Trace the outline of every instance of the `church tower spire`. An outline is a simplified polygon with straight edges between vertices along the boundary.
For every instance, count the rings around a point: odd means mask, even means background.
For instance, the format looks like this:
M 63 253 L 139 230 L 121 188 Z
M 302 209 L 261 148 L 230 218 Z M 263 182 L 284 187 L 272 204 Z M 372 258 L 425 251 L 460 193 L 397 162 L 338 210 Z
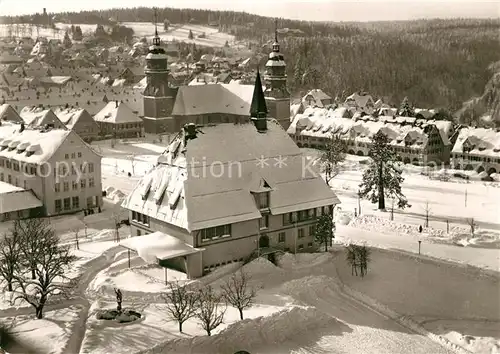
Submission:
M 266 89 L 264 93 L 269 109 L 270 116 L 278 120 L 284 129 L 288 129 L 290 122 L 290 95 L 287 88 L 287 83 L 286 64 L 284 60 L 284 57 L 280 50 L 280 45 L 278 39 L 278 19 L 275 19 L 274 41 L 272 45 L 272 51 L 269 55 L 266 65 L 266 71 L 265 75 Z
M 259 69 L 257 69 L 257 73 L 254 87 L 253 96 L 250 107 L 250 113 L 251 119 L 254 123 L 256 127 L 259 132 L 265 132 L 267 129 L 267 114 L 268 112 L 263 90 L 262 85 Z
M 144 127 L 146 133 L 159 134 L 165 131 L 174 129 L 168 126 L 171 122 L 171 114 L 176 94 L 175 89 L 169 87 L 168 78 L 169 78 L 168 59 L 166 52 L 161 46 L 161 40 L 158 33 L 157 22 L 157 12 L 155 8 L 154 16 L 155 30 L 153 40 L 146 57 L 146 65 L 145 72 L 147 85 L 143 93 L 144 117 Z

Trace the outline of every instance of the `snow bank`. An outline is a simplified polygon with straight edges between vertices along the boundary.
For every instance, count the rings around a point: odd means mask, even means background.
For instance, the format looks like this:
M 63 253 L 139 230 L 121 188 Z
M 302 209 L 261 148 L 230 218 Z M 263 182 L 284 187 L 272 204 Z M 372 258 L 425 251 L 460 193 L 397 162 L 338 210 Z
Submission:
M 281 272 L 281 269 L 277 267 L 271 262 L 264 258 L 260 257 L 245 265 L 242 268 L 245 273 L 251 276 L 256 276 L 264 274 L 277 274 Z
M 161 344 L 149 350 L 141 352 L 141 354 L 172 353 L 202 353 L 206 354 L 215 353 L 231 353 L 242 349 L 252 352 L 264 350 L 269 353 L 271 348 L 276 348 L 278 352 L 283 352 L 283 347 L 295 342 L 299 342 L 307 337 L 304 332 L 328 328 L 329 331 L 346 327 L 334 318 L 314 308 L 308 307 L 291 307 L 268 316 L 239 321 L 231 325 L 217 335 L 175 340 L 165 344 Z
M 340 283 L 334 278 L 326 276 L 308 276 L 302 278 L 289 281 L 281 285 L 278 291 L 296 298 L 301 298 L 304 294 L 309 298 L 324 299 L 330 297 L 335 293 L 340 291 Z
M 278 263 L 281 268 L 287 269 L 291 269 L 317 266 L 328 261 L 332 258 L 332 253 L 299 253 L 297 254 L 285 253 L 278 257 Z

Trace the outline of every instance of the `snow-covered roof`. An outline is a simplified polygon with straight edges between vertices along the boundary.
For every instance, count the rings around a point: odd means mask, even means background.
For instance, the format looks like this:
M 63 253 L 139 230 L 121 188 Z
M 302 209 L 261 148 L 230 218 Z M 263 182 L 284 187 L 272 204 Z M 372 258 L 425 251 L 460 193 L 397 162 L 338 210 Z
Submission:
M 146 235 L 128 238 L 120 242 L 120 245 L 126 248 L 137 252 L 139 256 L 146 262 L 156 264 L 158 260 L 165 260 L 177 257 L 184 256 L 202 251 L 202 249 L 193 248 L 193 247 L 181 241 L 177 238 L 161 232 L 155 232 Z
M 464 152 L 464 147 L 466 147 L 469 155 L 476 155 L 483 156 L 500 157 L 500 132 L 495 131 L 494 129 L 478 128 L 472 128 L 468 127 L 460 130 L 458 137 L 451 152 L 461 154 Z
M 33 191 L 28 190 L 0 181 L 0 214 L 1 214 L 40 207 L 44 204 L 31 192 Z
M 38 128 L 26 128 L 21 132 L 21 124 L 3 124 L 0 127 L 0 156 L 16 160 L 22 162 L 37 164 L 42 164 L 48 161 L 73 131 L 60 129 L 53 129 L 45 130 Z
M 364 95 L 361 95 L 357 93 L 353 93 L 353 94 L 347 97 L 345 101 L 346 103 L 350 102 L 354 102 L 358 107 L 366 107 L 366 106 L 369 101 L 373 102 L 373 98 L 369 95 L 368 94 Z
M 302 102 L 312 106 L 323 107 L 324 107 L 322 100 L 331 100 L 332 98 L 323 91 L 320 89 L 312 89 L 314 90 L 310 90 L 302 99 Z M 314 102 L 309 102 L 312 100 Z
M 138 123 L 142 121 L 137 114 L 133 112 L 131 108 L 126 104 L 122 102 L 116 101 L 109 101 L 105 107 L 94 116 L 94 120 L 98 122 L 119 124 L 128 123 Z
M 91 115 L 83 108 L 57 108 L 54 112 L 60 120 L 68 129 L 72 129 L 79 120 L 85 115 L 86 115 L 92 119 Z
M 307 108 L 303 114 L 297 114 L 288 130 L 288 134 L 296 134 L 297 127 L 301 128 L 300 135 L 305 136 L 323 138 L 329 138 L 333 133 L 360 142 L 370 142 L 372 137 L 381 130 L 388 136 L 391 145 L 397 145 L 406 146 L 411 145 L 422 148 L 427 144 L 428 137 L 423 127 L 419 127 L 410 125 L 401 125 L 396 122 L 392 123 L 386 123 L 384 119 L 378 120 L 361 120 L 357 121 L 353 119 L 338 117 L 334 110 L 320 109 L 311 109 Z
M 63 128 L 64 125 L 55 114 L 51 109 L 47 109 L 38 107 L 31 107 L 27 106 L 22 109 L 19 115 L 24 121 L 28 125 L 38 127 L 43 126 L 47 124 L 53 124 L 57 128 Z
M 195 139 L 184 141 L 184 131 L 176 137 L 158 160 L 159 165 L 143 178 L 121 206 L 139 212 L 190 231 L 239 222 L 259 219 L 261 214 L 250 191 L 256 187 L 255 181 L 263 179 L 273 187 L 270 199 L 270 210 L 272 215 L 340 203 L 338 198 L 324 182 L 319 175 L 303 168 L 303 157 L 301 151 L 275 120 L 268 120 L 268 131 L 259 134 L 252 123 L 236 124 L 221 124 L 203 127 Z M 259 157 L 264 157 L 269 161 L 267 165 L 258 166 Z M 277 158 L 286 163 L 276 164 Z M 210 173 L 210 168 L 217 172 Z

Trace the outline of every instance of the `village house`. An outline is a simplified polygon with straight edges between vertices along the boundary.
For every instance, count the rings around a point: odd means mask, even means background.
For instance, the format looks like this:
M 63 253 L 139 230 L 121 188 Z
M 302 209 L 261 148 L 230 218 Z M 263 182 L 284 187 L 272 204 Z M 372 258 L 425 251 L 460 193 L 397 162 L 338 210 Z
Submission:
M 109 136 L 115 138 L 135 138 L 143 136 L 143 120 L 126 104 L 119 101 L 110 101 L 103 109 L 94 116 L 94 120 L 96 121 L 99 127 L 101 135 L 105 137 Z
M 50 109 L 47 109 L 43 107 L 24 107 L 19 114 L 21 118 L 22 118 L 26 125 L 34 127 L 42 127 L 49 126 L 56 129 L 66 129 L 65 125 L 61 122 L 54 112 Z
M 127 85 L 133 85 L 138 83 L 145 77 L 144 70 L 142 67 L 127 67 L 129 68 L 125 68 L 118 76 L 117 79 L 120 80 L 124 80 L 124 84 Z
M 424 165 L 433 165 L 448 164 L 451 147 L 447 132 L 447 126 L 443 124 L 429 121 L 417 122 L 415 118 L 403 117 L 379 117 L 363 116 L 362 119 L 344 118 L 338 116 L 338 110 L 316 109 L 308 108 L 305 113 L 296 115 L 288 131 L 299 147 L 307 147 L 320 149 L 325 147 L 329 139 L 335 135 L 347 141 L 347 153 L 360 156 L 367 156 L 370 150 L 372 137 L 381 129 L 388 137 L 390 146 L 397 154 L 397 159 L 405 164 Z
M 500 132 L 494 129 L 466 127 L 460 130 L 456 141 L 451 152 L 451 166 L 456 169 L 473 170 L 479 173 L 485 172 L 489 176 L 492 174 L 500 173 Z
M 0 121 L 7 121 L 20 123 L 24 121 L 23 120 L 19 115 L 15 109 L 9 104 L 4 104 L 0 105 Z
M 347 97 L 344 103 L 348 107 L 352 110 L 355 111 L 363 112 L 367 114 L 372 114 L 375 108 L 375 103 L 371 95 L 367 94 L 363 92 L 356 92 L 351 95 Z
M 55 215 L 102 207 L 101 165 L 101 157 L 72 130 L 32 127 L 3 121 L 0 130 L 0 181 L 32 191 L 35 196 L 43 205 L 43 215 Z
M 340 202 L 335 194 L 315 172 L 305 167 L 302 153 L 276 120 L 266 118 L 267 110 L 259 74 L 250 108 L 253 123 L 248 119 L 239 124 L 227 123 L 197 127 L 193 124 L 187 124 L 159 158 L 157 166 L 145 176 L 121 205 L 129 211 L 132 235 L 137 237 L 139 243 L 147 243 L 149 234 L 155 241 L 160 237 L 172 240 L 155 257 L 160 264 L 186 272 L 189 278 L 196 278 L 213 269 L 237 261 L 242 261 L 254 253 L 267 254 L 279 251 L 303 252 L 315 250 L 314 233 L 317 217 L 324 214 L 333 215 L 334 206 Z
M 89 143 L 94 140 L 98 139 L 100 130 L 98 124 L 93 118 L 85 109 L 81 108 L 59 108 L 54 112 L 60 120 L 66 127 L 68 129 L 75 131 L 85 142 Z

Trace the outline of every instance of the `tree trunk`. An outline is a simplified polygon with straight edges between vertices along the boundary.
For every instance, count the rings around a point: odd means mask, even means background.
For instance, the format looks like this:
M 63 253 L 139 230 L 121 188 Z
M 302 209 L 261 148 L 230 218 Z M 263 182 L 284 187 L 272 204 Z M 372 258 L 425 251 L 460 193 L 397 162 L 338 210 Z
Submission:
M 243 320 L 243 309 L 238 309 L 240 314 L 240 320 Z
M 329 251 L 328 250 L 328 241 L 329 240 L 325 239 L 325 252 Z
M 211 336 L 211 330 L 207 329 L 207 335 L 210 336 Z
M 378 209 L 380 210 L 384 210 L 385 208 L 385 201 L 384 190 L 383 171 L 383 162 L 380 162 L 379 167 L 378 173 L 379 177 L 378 194 Z
M 8 283 L 8 291 L 11 292 L 13 291 L 12 280 L 9 280 Z
M 36 279 L 35 269 L 33 267 L 31 270 L 31 276 L 33 280 Z
M 178 321 L 180 322 L 178 324 L 179 328 L 179 332 L 182 333 L 182 330 L 183 322 Z
M 42 319 L 43 317 L 43 306 L 41 303 L 39 306 L 35 308 L 36 310 L 36 318 L 38 319 Z

